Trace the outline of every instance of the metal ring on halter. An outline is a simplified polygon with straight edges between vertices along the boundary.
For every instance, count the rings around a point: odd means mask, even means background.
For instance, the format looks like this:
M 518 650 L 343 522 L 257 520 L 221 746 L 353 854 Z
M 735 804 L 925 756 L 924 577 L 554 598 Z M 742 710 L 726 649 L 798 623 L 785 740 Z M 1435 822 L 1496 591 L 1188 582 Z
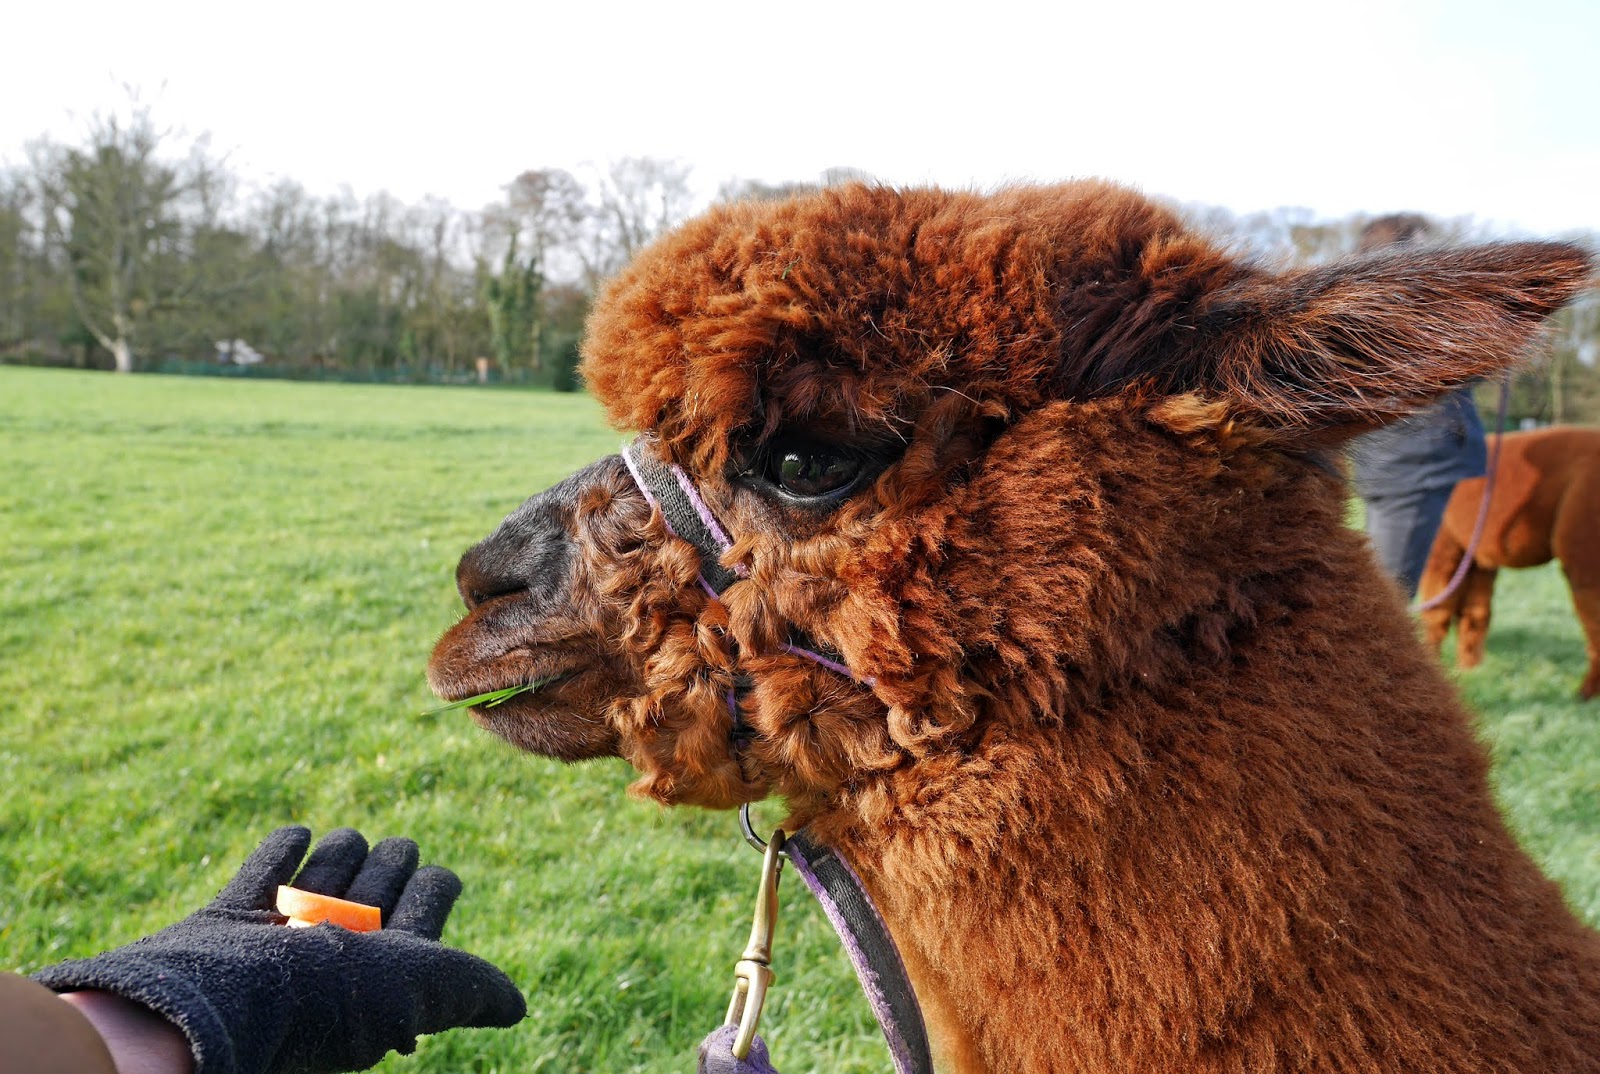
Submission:
M 743 803 L 739 808 L 738 814 L 741 830 L 747 843 L 758 852 L 765 853 L 767 842 L 756 833 L 752 825 L 750 817 L 750 803 Z

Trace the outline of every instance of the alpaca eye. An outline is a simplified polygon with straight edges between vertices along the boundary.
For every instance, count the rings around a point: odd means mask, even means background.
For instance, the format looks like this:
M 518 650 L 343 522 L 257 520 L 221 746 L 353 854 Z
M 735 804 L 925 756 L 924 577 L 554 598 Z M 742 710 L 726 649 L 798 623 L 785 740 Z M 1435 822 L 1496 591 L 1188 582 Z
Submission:
M 770 479 L 785 492 L 797 497 L 814 498 L 838 491 L 852 484 L 861 471 L 862 463 L 859 458 L 819 450 L 791 449 L 774 455 Z

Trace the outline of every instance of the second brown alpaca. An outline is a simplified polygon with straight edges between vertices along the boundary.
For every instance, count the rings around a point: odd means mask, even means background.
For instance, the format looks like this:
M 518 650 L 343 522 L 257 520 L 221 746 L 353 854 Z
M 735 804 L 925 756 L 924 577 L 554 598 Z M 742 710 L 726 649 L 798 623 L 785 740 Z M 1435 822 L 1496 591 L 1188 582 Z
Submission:
M 643 432 L 641 448 L 680 468 L 733 541 L 723 561 L 746 575 L 715 598 L 699 582 L 699 553 L 672 534 L 614 455 L 529 500 L 461 561 L 457 580 L 468 614 L 439 641 L 428 671 L 435 690 L 452 699 L 556 675 L 557 682 L 473 715 L 522 748 L 567 760 L 621 756 L 639 772 L 635 793 L 663 802 L 725 807 L 775 794 L 862 873 L 906 959 L 950 1069 L 961 1074 L 1600 1073 L 1600 944 L 1515 842 L 1497 813 L 1472 725 L 1360 536 L 1342 524 L 1347 491 L 1331 453 L 1347 439 L 1505 366 L 1590 278 L 1584 251 L 1558 243 L 1383 253 L 1283 275 L 1235 259 L 1132 191 L 1087 183 L 980 195 L 853 186 L 774 204 L 721 207 L 654 245 L 605 290 L 590 321 L 584 375 L 617 426 Z M 840 657 L 849 679 L 792 654 L 784 645 L 797 631 Z
M 1600 694 L 1600 428 L 1557 426 L 1489 438 L 1490 450 L 1496 460 L 1496 473 L 1481 536 L 1467 571 L 1456 589 L 1441 604 L 1422 613 L 1428 643 L 1439 647 L 1453 624 L 1457 630 L 1458 663 L 1467 669 L 1478 665 L 1483 657 L 1491 615 L 1491 598 L 1499 569 L 1524 568 L 1559 560 L 1570 589 L 1574 608 L 1586 638 L 1588 666 L 1577 691 L 1585 701 Z M 1486 487 L 1485 477 L 1461 481 L 1452 493 L 1418 590 L 1424 604 L 1447 589 L 1473 540 Z

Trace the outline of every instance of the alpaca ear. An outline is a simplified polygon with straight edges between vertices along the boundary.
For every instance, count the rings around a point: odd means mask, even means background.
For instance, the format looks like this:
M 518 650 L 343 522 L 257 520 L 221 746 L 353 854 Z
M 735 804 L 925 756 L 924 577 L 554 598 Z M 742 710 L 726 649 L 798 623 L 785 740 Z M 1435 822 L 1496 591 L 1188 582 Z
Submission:
M 1592 282 L 1592 257 L 1578 245 L 1528 241 L 1446 250 L 1391 252 L 1283 275 L 1252 274 L 1236 278 L 1199 297 L 1167 341 L 1172 364 L 1155 378 L 1170 390 L 1200 390 L 1227 399 L 1245 421 L 1290 432 L 1351 434 L 1386 423 L 1461 385 L 1506 371 L 1523 357 L 1547 318 Z

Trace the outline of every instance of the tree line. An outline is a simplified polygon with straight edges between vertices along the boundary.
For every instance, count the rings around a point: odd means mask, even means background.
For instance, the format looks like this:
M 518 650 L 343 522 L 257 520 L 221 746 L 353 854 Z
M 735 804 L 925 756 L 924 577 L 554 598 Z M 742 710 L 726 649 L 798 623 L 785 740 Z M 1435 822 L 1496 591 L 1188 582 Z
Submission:
M 434 198 L 409 206 L 386 194 L 314 196 L 290 180 L 248 193 L 201 139 L 184 140 L 158 127 L 147 109 L 126 118 L 97 117 L 80 145 L 35 142 L 24 165 L 0 170 L 0 361 L 116 369 L 186 371 L 258 365 L 278 375 L 364 376 L 437 380 L 501 379 L 573 388 L 577 336 L 595 286 L 663 230 L 685 218 L 692 206 L 687 166 L 643 157 L 617 161 L 587 185 L 561 169 L 530 170 L 512 179 L 501 202 L 468 212 Z
M 646 244 L 696 209 L 686 164 L 654 158 L 623 158 L 581 180 L 566 170 L 536 167 L 512 178 L 496 203 L 469 211 L 432 198 L 410 206 L 386 194 L 315 196 L 291 180 L 248 191 L 202 138 L 188 139 L 158 126 L 148 109 L 135 107 L 128 116 L 93 118 L 77 145 L 43 139 L 30 147 L 25 163 L 0 170 L 0 361 L 116 369 L 451 381 L 497 380 L 575 389 L 577 345 L 595 288 Z M 1600 295 L 1594 293 L 1556 318 L 1545 351 L 1515 380 L 1511 420 L 1600 422 Z M 1177 206 L 1196 225 L 1279 264 L 1314 264 L 1351 252 L 1367 216 L 1322 221 L 1300 208 L 1241 215 L 1211 206 Z M 737 180 L 723 185 L 718 199 L 772 198 L 868 175 L 834 168 L 813 182 L 776 184 Z M 1440 239 L 1490 239 L 1472 220 L 1433 221 Z

